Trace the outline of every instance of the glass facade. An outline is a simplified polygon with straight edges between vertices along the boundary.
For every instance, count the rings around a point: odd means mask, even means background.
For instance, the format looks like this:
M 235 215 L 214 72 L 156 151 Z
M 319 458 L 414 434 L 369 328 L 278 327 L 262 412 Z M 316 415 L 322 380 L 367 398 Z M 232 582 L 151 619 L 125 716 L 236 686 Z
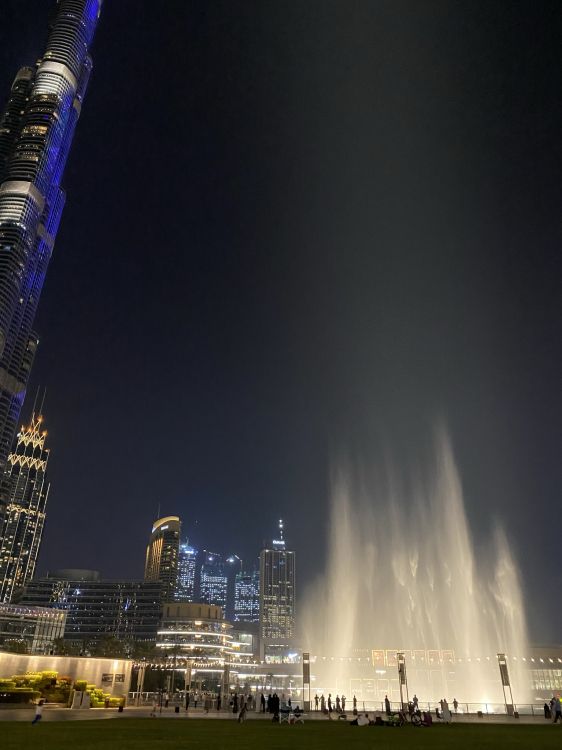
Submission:
M 101 0 L 58 0 L 51 20 L 45 53 L 35 67 L 23 67 L 16 76 L 4 111 L 0 118 L 0 520 L 4 515 L 9 499 L 10 484 L 8 459 L 38 342 L 33 324 L 65 200 L 61 182 L 92 66 L 88 50 L 93 38 L 101 6 Z
M 165 600 L 170 601 L 174 599 L 176 593 L 178 577 L 178 567 L 180 540 L 181 524 L 179 517 L 175 516 L 162 517 L 154 522 L 146 554 L 145 581 L 160 581 L 163 586 Z
M 281 520 L 279 538 L 272 541 L 271 547 L 262 550 L 260 554 L 260 632 L 261 648 L 266 649 L 270 647 L 282 650 L 289 646 L 295 634 L 295 553 L 286 549 L 283 534 L 283 525 Z
M 79 578 L 73 577 L 81 571 L 69 571 L 73 578 L 67 578 L 65 572 L 54 573 L 50 576 L 34 580 L 28 585 L 22 598 L 22 604 L 55 608 L 64 611 L 67 617 L 64 638 L 77 646 L 78 650 L 85 653 L 94 649 L 97 643 L 110 636 L 129 643 L 140 642 L 155 642 L 163 605 L 163 590 L 161 582 L 131 581 L 103 581 L 90 573 Z
M 178 573 L 175 599 L 178 601 L 191 602 L 195 601 L 195 591 L 198 551 L 187 543 L 180 544 L 178 563 Z
M 8 457 L 9 499 L 0 534 L 0 602 L 10 602 L 16 593 L 25 587 L 32 578 L 34 573 L 42 537 L 48 493 L 46 474 L 49 452 L 45 445 L 47 433 L 43 428 L 43 418 L 34 414 L 30 425 L 22 428 L 18 434 L 15 449 Z
M 235 595 L 234 618 L 234 622 L 251 622 L 255 623 L 259 622 L 259 571 L 253 571 L 251 572 L 241 572 L 236 575 L 235 584 Z
M 27 653 L 34 654 L 49 654 L 53 649 L 55 640 L 63 637 L 65 629 L 66 613 L 56 609 L 18 605 L 0 604 L 0 650 L 15 642 L 21 644 Z
M 225 611 L 227 605 L 228 587 L 228 575 L 225 563 L 220 555 L 205 551 L 204 556 L 204 561 L 201 566 L 200 575 L 200 601 L 209 604 L 219 605 Z

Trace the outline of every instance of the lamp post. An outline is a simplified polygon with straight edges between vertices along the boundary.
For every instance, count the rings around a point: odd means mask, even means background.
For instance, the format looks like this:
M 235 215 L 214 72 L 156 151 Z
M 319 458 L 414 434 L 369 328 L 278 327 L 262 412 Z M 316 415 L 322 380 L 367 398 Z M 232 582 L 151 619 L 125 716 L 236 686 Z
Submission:
M 311 690 L 310 681 L 310 652 L 303 652 L 302 656 L 303 682 L 303 705 L 304 711 L 310 711 L 310 694 Z
M 504 701 L 506 708 L 507 715 L 514 716 L 514 707 L 512 690 L 509 675 L 506 655 L 502 653 L 498 653 L 497 655 L 504 698 Z M 510 701 L 511 701 L 508 705 L 506 695 L 506 687 L 509 687 Z
M 405 686 L 406 692 L 406 700 L 409 704 L 409 700 L 406 669 L 405 656 L 404 652 L 397 652 L 398 675 L 399 679 L 401 706 L 404 711 L 403 686 Z

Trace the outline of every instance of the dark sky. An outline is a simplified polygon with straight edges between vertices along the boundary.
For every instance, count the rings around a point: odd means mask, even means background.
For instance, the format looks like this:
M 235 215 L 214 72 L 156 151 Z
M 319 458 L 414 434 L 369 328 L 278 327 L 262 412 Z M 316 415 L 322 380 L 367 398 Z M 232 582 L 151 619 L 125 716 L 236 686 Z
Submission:
M 478 539 L 486 534 L 493 516 L 503 520 L 523 573 L 533 635 L 536 640 L 559 641 L 562 615 L 558 586 L 562 479 L 560 445 L 562 356 L 560 345 L 562 8 L 558 2 L 436 2 L 364 0 L 107 2 L 93 48 L 94 70 L 64 181 L 69 195 L 35 326 L 42 338 L 30 389 L 46 384 L 51 490 L 40 568 L 95 567 L 112 577 L 142 575 L 145 543 L 157 509 L 182 516 L 185 532 L 197 543 L 252 558 L 280 515 L 286 518 L 287 536 L 298 552 L 300 589 L 322 565 L 331 461 L 342 452 L 369 462 L 388 447 L 406 463 L 426 446 L 436 417 L 448 423 L 463 481 L 469 516 Z M 6 93 L 18 65 L 31 62 L 43 51 L 48 0 L 4 0 L 1 13 L 0 90 Z

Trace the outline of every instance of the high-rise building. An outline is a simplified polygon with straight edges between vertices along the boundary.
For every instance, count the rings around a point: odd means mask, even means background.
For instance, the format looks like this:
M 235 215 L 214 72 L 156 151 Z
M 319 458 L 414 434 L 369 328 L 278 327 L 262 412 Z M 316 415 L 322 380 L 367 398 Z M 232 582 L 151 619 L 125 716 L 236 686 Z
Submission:
M 259 571 L 255 570 L 250 572 L 240 572 L 236 574 L 235 585 L 234 618 L 234 622 L 250 622 L 255 623 L 259 622 L 259 602 L 260 598 L 259 579 Z
M 191 602 L 195 601 L 195 592 L 198 551 L 187 543 L 180 544 L 178 563 L 178 573 L 175 600 L 185 602 Z
M 166 601 L 173 601 L 177 585 L 181 523 L 178 516 L 169 516 L 158 519 L 154 522 L 146 554 L 145 573 L 144 578 L 148 581 L 162 581 L 164 593 Z
M 33 414 L 30 425 L 22 427 L 18 434 L 14 451 L 9 455 L 7 473 L 9 480 L 9 499 L 0 530 L 0 602 L 10 602 L 16 593 L 28 584 L 34 573 L 42 537 L 49 486 L 46 480 L 46 470 L 50 451 L 45 446 L 47 433 L 43 428 L 43 417 Z
M 222 556 L 218 554 L 204 550 L 204 556 L 200 571 L 200 593 L 199 600 L 203 603 L 211 604 L 220 606 L 224 612 L 226 610 L 228 589 L 228 578 L 225 563 Z
M 270 650 L 282 651 L 290 646 L 295 634 L 295 552 L 287 550 L 283 530 L 283 521 L 279 520 L 279 537 L 272 540 L 271 546 L 264 548 L 260 554 L 260 646 L 262 654 Z
M 63 639 L 78 652 L 96 653 L 96 649 L 108 638 L 115 638 L 128 644 L 132 650 L 134 644 L 155 643 L 157 630 L 160 624 L 163 602 L 163 585 L 157 581 L 102 580 L 98 571 L 76 569 L 55 571 L 45 577 L 34 579 L 25 589 L 20 605 L 55 608 L 66 613 L 66 626 Z
M 92 67 L 92 61 L 88 52 L 98 20 L 102 0 L 57 0 L 52 17 L 45 53 L 35 66 L 22 68 L 16 75 L 4 113 L 0 117 L 0 518 L 4 513 L 9 494 L 7 463 L 38 341 L 37 335 L 32 328 L 47 268 L 51 255 L 65 199 L 61 181 Z

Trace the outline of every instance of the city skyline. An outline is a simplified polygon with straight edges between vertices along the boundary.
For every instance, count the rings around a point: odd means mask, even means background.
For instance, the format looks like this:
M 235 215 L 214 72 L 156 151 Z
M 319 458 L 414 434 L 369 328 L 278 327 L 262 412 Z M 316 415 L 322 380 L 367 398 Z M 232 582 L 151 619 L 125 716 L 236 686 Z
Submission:
M 485 543 L 495 517 L 501 518 L 519 567 L 534 639 L 547 642 L 562 622 L 562 609 L 541 579 L 557 563 L 556 525 L 537 522 L 556 508 L 561 477 L 558 454 L 560 344 L 557 328 L 560 228 L 557 218 L 559 121 L 557 20 L 530 6 L 493 7 L 480 0 L 461 10 L 406 2 L 401 12 L 384 4 L 364 4 L 351 16 L 330 2 L 278 10 L 253 1 L 235 10 L 226 3 L 181 6 L 174 17 L 143 0 L 134 19 L 119 3 L 105 5 L 95 44 L 96 67 L 64 180 L 70 195 L 35 327 L 41 339 L 28 390 L 45 383 L 49 391 L 51 507 L 38 571 L 60 568 L 80 558 L 85 566 L 140 579 L 146 534 L 158 506 L 189 521 L 194 546 L 237 552 L 245 561 L 279 515 L 292 520 L 293 547 L 299 551 L 299 597 L 325 566 L 333 467 L 347 462 L 360 474 L 387 458 L 405 476 L 426 462 L 434 422 L 447 422 L 477 549 Z M 7 100 L 15 71 L 41 55 L 48 9 L 40 0 L 7 0 L 0 93 Z M 157 38 L 164 54 L 145 55 Z

